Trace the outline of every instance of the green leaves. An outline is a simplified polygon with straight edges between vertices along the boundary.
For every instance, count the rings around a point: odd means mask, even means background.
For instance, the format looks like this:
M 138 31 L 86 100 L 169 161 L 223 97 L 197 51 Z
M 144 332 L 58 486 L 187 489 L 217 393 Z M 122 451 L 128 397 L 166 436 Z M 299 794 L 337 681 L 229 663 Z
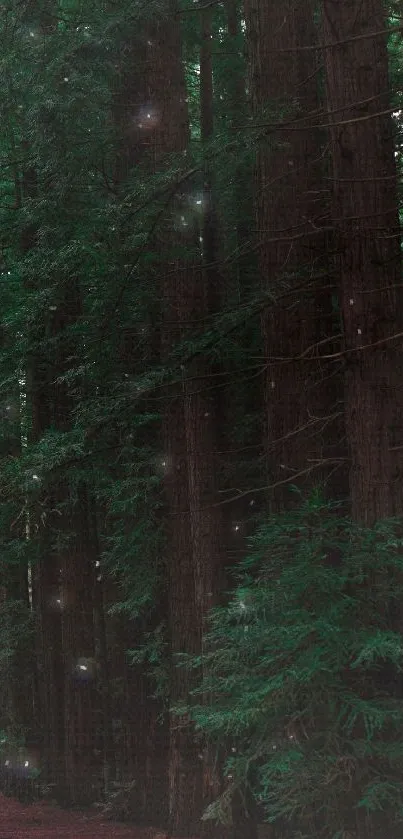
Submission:
M 267 519 L 250 541 L 250 552 L 234 571 L 238 583 L 226 606 L 214 610 L 203 659 L 205 675 L 193 695 L 194 702 L 188 710 L 200 730 L 210 737 L 235 744 L 237 756 L 228 759 L 236 788 L 250 782 L 270 821 L 290 820 L 293 831 L 303 831 L 306 810 L 321 812 L 317 834 L 313 827 L 310 836 L 332 836 L 345 829 L 356 806 L 374 812 L 386 808 L 391 822 L 399 820 L 403 805 L 400 778 L 403 761 L 403 744 L 400 737 L 403 711 L 394 687 L 401 671 L 402 642 L 388 606 L 403 596 L 401 523 L 396 520 L 381 522 L 372 529 L 362 529 L 343 516 L 336 505 L 326 505 L 316 496 L 289 512 Z M 208 707 L 198 701 L 207 690 L 212 700 Z M 209 815 L 217 816 L 219 805 Z

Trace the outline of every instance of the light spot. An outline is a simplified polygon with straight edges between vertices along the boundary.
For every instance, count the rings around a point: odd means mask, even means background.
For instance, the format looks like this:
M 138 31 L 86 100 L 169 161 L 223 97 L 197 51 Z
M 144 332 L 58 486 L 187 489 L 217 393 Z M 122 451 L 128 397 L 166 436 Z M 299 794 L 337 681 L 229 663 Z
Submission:
M 360 335 L 362 334 L 362 332 L 361 328 L 358 328 L 357 330 L 357 334 Z
M 79 658 L 74 668 L 74 676 L 78 681 L 87 682 L 95 678 L 96 676 L 97 667 L 95 659 L 83 657 Z
M 193 208 L 203 208 L 206 202 L 206 196 L 204 192 L 199 192 L 188 198 L 190 205 L 194 207 Z M 198 209 L 198 213 L 200 210 Z
M 140 108 L 135 118 L 138 122 L 138 127 L 143 128 L 152 129 L 158 124 L 159 120 L 159 115 L 156 109 L 149 105 Z M 145 126 L 145 120 L 147 121 Z
M 354 305 L 354 301 L 353 298 L 350 298 L 349 302 L 350 306 L 353 306 Z

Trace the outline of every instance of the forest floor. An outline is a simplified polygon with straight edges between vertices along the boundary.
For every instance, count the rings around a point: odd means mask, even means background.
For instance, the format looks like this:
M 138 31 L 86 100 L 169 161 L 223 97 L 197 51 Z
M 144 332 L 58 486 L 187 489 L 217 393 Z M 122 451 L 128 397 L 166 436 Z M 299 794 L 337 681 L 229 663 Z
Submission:
M 93 810 L 74 812 L 60 809 L 43 802 L 28 805 L 24 805 L 15 800 L 0 795 L 0 839 L 60 839 L 104 839 L 166 839 L 166 835 L 159 831 L 148 828 L 136 828 L 127 824 L 117 823 L 112 822 Z

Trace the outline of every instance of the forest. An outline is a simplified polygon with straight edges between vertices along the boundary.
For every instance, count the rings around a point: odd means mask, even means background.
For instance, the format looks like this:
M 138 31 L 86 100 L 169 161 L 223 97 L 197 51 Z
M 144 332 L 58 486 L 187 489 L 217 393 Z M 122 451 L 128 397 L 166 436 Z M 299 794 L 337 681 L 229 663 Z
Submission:
M 403 123 L 402 7 L 398 0 L 41 0 L 3 0 L 0 4 L 0 280 L 0 790 L 23 800 L 46 797 L 69 809 L 97 804 L 113 818 L 199 839 L 399 839 L 403 830 L 403 299 L 401 239 Z

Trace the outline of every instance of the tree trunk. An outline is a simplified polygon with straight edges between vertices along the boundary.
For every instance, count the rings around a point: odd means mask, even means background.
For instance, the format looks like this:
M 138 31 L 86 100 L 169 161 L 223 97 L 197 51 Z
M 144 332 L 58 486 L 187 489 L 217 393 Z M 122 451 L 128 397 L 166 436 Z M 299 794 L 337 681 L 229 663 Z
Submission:
M 208 676 L 203 658 L 204 635 L 208 628 L 206 620 L 210 609 L 219 603 L 221 594 L 224 589 L 226 554 L 224 540 L 224 520 L 218 494 L 217 479 L 219 468 L 217 452 L 221 435 L 223 418 L 220 413 L 222 403 L 217 391 L 217 381 L 212 374 L 222 372 L 221 365 L 214 365 L 200 355 L 187 370 L 185 416 L 189 471 L 189 509 L 195 574 L 196 598 L 199 614 L 203 676 Z M 213 176 L 208 154 L 208 145 L 214 131 L 213 23 L 212 7 L 201 10 L 200 89 L 200 121 L 201 139 L 205 153 L 204 162 L 202 244 L 202 271 L 193 270 L 192 279 L 184 293 L 185 322 L 192 331 L 192 323 L 205 325 L 219 310 L 223 296 L 223 281 L 218 264 L 219 258 L 219 224 Z M 225 757 L 222 747 L 218 749 L 210 742 L 200 747 L 203 763 L 203 781 L 202 796 L 204 809 L 223 792 L 223 764 Z M 233 833 L 229 826 L 217 825 L 212 821 L 204 821 L 199 828 L 199 834 L 206 837 L 224 839 Z M 253 829 L 249 823 L 248 839 L 253 839 Z M 211 702 L 211 697 L 204 696 L 205 704 Z
M 61 653 L 64 673 L 63 688 L 64 766 L 63 796 L 66 803 L 83 804 L 93 801 L 95 777 L 99 780 L 102 771 L 99 760 L 96 768 L 94 763 L 96 694 L 95 685 L 99 674 L 95 661 L 94 594 L 94 552 L 90 542 L 91 518 L 87 489 L 82 482 L 75 487 L 68 472 L 64 469 L 62 478 L 56 472 L 52 478 L 56 513 L 52 518 L 53 551 L 57 564 L 61 618 L 62 648 Z M 61 277 L 58 303 L 49 328 L 55 339 L 51 390 L 49 396 L 51 426 L 61 433 L 71 430 L 73 398 L 69 385 L 60 380 L 71 368 L 78 356 L 77 339 L 72 337 L 70 330 L 79 321 L 81 306 L 80 287 L 72 278 Z
M 111 668 L 113 678 L 122 685 L 121 705 L 114 709 L 114 721 L 121 726 L 115 740 L 117 751 L 117 764 L 121 769 L 119 781 L 130 784 L 134 782 L 133 789 L 126 801 L 126 814 L 140 822 L 160 826 L 166 824 L 168 805 L 167 759 L 168 723 L 161 723 L 159 718 L 163 709 L 161 701 L 151 696 L 156 686 L 151 683 L 146 664 L 129 665 L 126 654 L 127 649 L 137 647 L 145 632 L 152 632 L 155 625 L 165 619 L 167 610 L 165 601 L 154 605 L 153 613 L 135 626 L 114 618 L 109 623 L 115 646 L 110 649 L 113 660 Z M 114 180 L 116 189 L 123 192 L 136 167 L 142 166 L 140 178 L 147 174 L 148 164 L 153 171 L 160 155 L 175 148 L 176 137 L 174 133 L 172 147 L 168 138 L 159 136 L 170 122 L 170 111 L 164 112 L 165 67 L 163 80 L 157 68 L 160 54 L 159 32 L 145 24 L 142 30 L 126 33 L 122 46 L 124 67 L 114 99 L 113 112 L 117 138 Z M 144 358 L 139 364 L 137 336 L 135 342 L 131 333 L 122 331 L 120 339 L 120 364 L 133 375 L 144 369 Z M 160 337 L 153 321 L 153 314 L 148 311 L 150 325 L 146 351 L 148 364 L 160 362 Z M 132 525 L 131 519 L 126 521 L 129 532 Z M 178 64 L 179 54 L 174 58 Z
M 61 535 L 67 547 L 61 551 L 62 644 L 64 667 L 64 722 L 65 744 L 65 801 L 71 804 L 86 804 L 94 800 L 95 784 L 99 784 L 101 773 L 100 761 L 95 761 L 95 718 L 96 696 L 95 686 L 98 676 L 98 668 L 95 658 L 94 603 L 95 570 L 92 563 L 93 554 L 89 539 L 89 517 L 87 493 L 84 487 L 79 487 L 76 503 L 70 501 L 69 520 L 62 523 Z M 69 487 L 65 488 L 65 497 L 69 498 Z
M 355 521 L 370 526 L 378 520 L 401 512 L 401 452 L 403 433 L 401 345 L 402 335 L 401 262 L 397 191 L 388 73 L 387 43 L 385 34 L 386 14 L 382 0 L 346 0 L 342 3 L 322 0 L 323 44 L 328 110 L 332 149 L 333 220 L 336 239 L 340 302 L 344 333 L 345 401 L 346 430 L 350 457 L 350 494 L 352 515 Z M 387 825 L 388 814 L 369 813 L 363 809 L 352 815 L 350 824 L 344 826 L 360 838 L 375 839 L 385 835 L 396 836 L 395 828 Z M 390 665 L 382 675 L 382 688 L 390 676 L 401 698 L 401 678 Z M 392 605 L 393 629 L 402 632 L 401 608 Z M 385 602 L 385 613 L 391 605 Z M 380 674 L 374 673 L 375 684 Z
M 210 399 L 202 392 L 208 378 L 208 373 L 196 363 L 190 369 L 186 368 L 182 385 L 174 385 L 167 393 L 168 402 L 163 419 L 164 454 L 167 504 L 170 522 L 169 605 L 172 664 L 171 683 L 173 705 L 188 701 L 194 677 L 185 667 L 177 667 L 177 653 L 201 653 L 205 617 L 217 585 L 216 573 L 219 565 L 220 544 L 218 511 L 211 505 L 214 495 L 212 432 L 213 410 Z M 177 195 L 178 208 L 185 204 L 184 225 L 176 232 L 171 228 L 167 236 L 176 247 L 190 250 L 190 255 L 173 259 L 161 239 L 161 252 L 166 255 L 166 270 L 163 289 L 163 356 L 167 360 L 174 347 L 194 336 L 195 326 L 209 311 L 209 286 L 199 264 L 199 222 L 189 206 L 194 198 L 188 185 L 186 197 Z M 151 36 L 154 56 L 149 85 L 160 119 L 154 134 L 154 163 L 156 167 L 165 154 L 186 152 L 188 140 L 188 121 L 179 29 L 172 5 L 168 3 L 171 15 Z M 169 827 L 174 836 L 200 834 L 202 827 L 200 820 L 205 804 L 211 799 L 213 778 L 212 767 L 185 716 L 171 716 L 169 772 Z M 211 85 L 210 13 L 203 16 L 202 81 L 202 121 L 204 138 L 210 135 L 212 126 Z M 210 252 L 213 232 L 209 216 L 205 226 L 206 243 Z M 206 182 L 206 199 L 211 212 L 210 185 Z
M 396 449 L 403 441 L 401 390 L 401 366 L 398 362 L 400 339 L 394 335 L 402 332 L 401 294 L 397 291 L 401 273 L 400 236 L 389 88 L 386 36 L 382 33 L 386 24 L 386 14 L 382 0 L 346 0 L 342 3 L 322 0 L 325 73 L 332 152 L 333 218 L 337 236 L 340 301 L 344 328 L 346 425 L 351 461 L 350 484 L 352 511 L 355 520 L 370 524 L 379 518 L 401 512 L 400 491 L 401 456 Z
M 170 524 L 168 533 L 170 557 L 168 582 L 169 590 L 169 621 L 171 652 L 171 704 L 187 701 L 192 684 L 191 677 L 186 668 L 177 666 L 177 655 L 184 652 L 194 654 L 200 652 L 200 631 L 196 598 L 189 511 L 189 494 L 187 448 L 184 434 L 185 418 L 183 401 L 179 395 L 171 396 L 169 407 L 165 410 L 164 421 L 165 457 L 170 469 L 166 477 L 167 508 Z M 170 724 L 169 779 L 169 829 L 174 835 L 187 836 L 197 833 L 202 809 L 201 785 L 202 781 L 202 766 L 187 717 L 171 716 Z M 168 307 L 166 313 L 169 318 Z
M 40 514 L 47 513 L 47 508 L 37 504 L 29 510 L 30 531 L 29 537 L 35 544 L 37 558 L 32 569 L 32 592 L 36 631 L 35 643 L 37 662 L 36 695 L 36 724 L 40 741 L 43 776 L 47 783 L 53 784 L 56 791 L 60 789 L 64 772 L 62 756 L 64 744 L 63 723 L 63 676 L 61 644 L 61 623 L 59 597 L 59 560 L 53 548 L 48 519 L 42 519 Z M 41 346 L 42 324 L 31 329 L 31 339 L 36 349 L 26 360 L 26 387 L 27 413 L 31 420 L 28 436 L 28 443 L 37 444 L 52 422 L 52 407 L 54 400 L 51 366 L 46 353 Z M 38 198 L 37 176 L 34 169 L 29 164 L 21 175 L 22 189 L 21 194 L 22 202 Z M 31 225 L 24 227 L 21 237 L 21 249 L 24 255 L 34 249 L 36 228 Z M 32 276 L 27 282 L 28 287 L 37 287 L 37 278 Z M 29 152 L 28 144 L 24 143 L 24 151 Z
M 36 622 L 37 694 L 37 710 L 36 714 L 41 744 L 43 772 L 46 782 L 55 785 L 56 793 L 60 790 L 64 773 L 63 760 L 64 739 L 63 728 L 63 681 L 60 594 L 60 562 L 52 544 L 49 517 L 44 525 L 38 509 L 32 509 L 30 513 L 31 534 L 30 538 L 35 540 L 37 557 L 32 571 L 33 593 L 33 604 Z M 32 442 L 38 442 L 50 423 L 51 390 L 49 385 L 46 360 L 37 356 L 31 368 L 31 374 L 28 378 L 28 399 L 32 415 Z
M 163 418 L 164 462 L 167 469 L 165 483 L 167 500 L 169 555 L 168 581 L 169 599 L 169 623 L 171 654 L 171 705 L 188 701 L 192 684 L 192 677 L 186 667 L 178 667 L 177 656 L 182 653 L 196 654 L 200 652 L 201 636 L 199 603 L 197 599 L 191 523 L 189 513 L 189 474 L 188 443 L 185 430 L 189 418 L 185 412 L 186 394 L 175 388 L 166 395 L 169 399 Z M 170 719 L 169 778 L 169 828 L 173 835 L 186 836 L 197 834 L 203 807 L 202 792 L 202 763 L 187 716 L 171 715 Z M 171 325 L 177 321 L 183 305 L 183 279 L 186 283 L 187 275 L 168 271 L 165 279 L 163 344 L 166 357 L 181 334 Z
M 96 643 L 95 657 L 99 664 L 99 682 L 101 698 L 102 720 L 99 742 L 102 751 L 103 773 L 102 792 L 103 796 L 108 797 L 112 788 L 112 783 L 116 778 L 116 759 L 112 719 L 112 702 L 108 642 L 104 580 L 101 568 L 101 551 L 99 543 L 97 512 L 95 502 L 89 500 L 90 510 L 90 543 L 94 572 L 94 624 Z
M 318 106 L 316 52 L 310 49 L 317 37 L 314 20 L 315 2 L 302 3 L 291 0 L 280 4 L 263 0 L 246 0 L 251 92 L 255 114 L 263 124 L 278 125 L 260 143 L 257 161 L 257 220 L 261 275 L 268 302 L 262 317 L 262 328 L 267 369 L 265 394 L 267 427 L 268 484 L 274 487 L 269 496 L 272 507 L 278 509 L 290 503 L 289 483 L 305 489 L 322 478 L 323 444 L 321 433 L 329 418 L 324 413 L 320 390 L 321 374 L 309 348 L 317 355 L 316 304 L 322 278 L 318 279 L 323 268 L 323 231 L 325 211 L 319 180 L 322 152 L 318 131 L 310 126 Z

